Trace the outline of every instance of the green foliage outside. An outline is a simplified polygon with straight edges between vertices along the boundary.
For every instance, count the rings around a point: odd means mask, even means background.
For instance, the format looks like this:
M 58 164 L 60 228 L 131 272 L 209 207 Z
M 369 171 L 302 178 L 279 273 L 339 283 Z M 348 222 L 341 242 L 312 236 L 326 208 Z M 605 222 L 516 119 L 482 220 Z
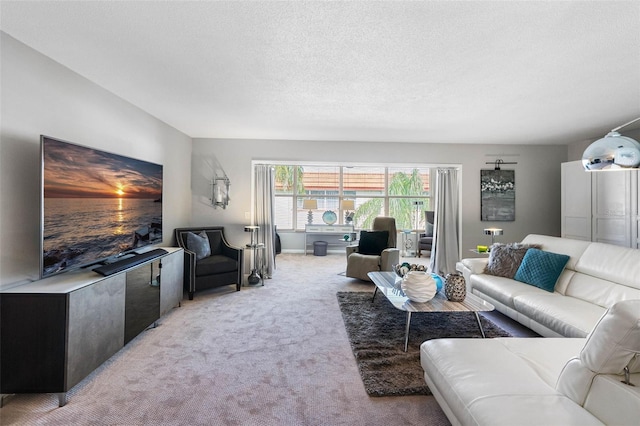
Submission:
M 415 198 L 389 198 L 389 216 L 396 218 L 396 225 L 397 229 L 413 229 L 415 225 L 415 206 L 411 203 L 414 201 L 424 201 L 420 209 L 420 220 L 423 220 L 421 212 L 428 208 L 428 199 L 423 197 L 423 183 L 418 169 L 414 169 L 410 174 L 399 172 L 394 173 L 389 184 L 389 196 L 415 196 Z M 372 198 L 359 206 L 356 210 L 354 220 L 356 227 L 363 229 L 370 229 L 374 218 L 384 214 L 384 199 L 380 198 Z
M 414 198 L 389 198 L 389 216 L 395 217 L 397 229 L 413 229 L 415 225 L 416 210 L 413 201 L 422 201 L 424 205 L 420 206 L 419 218 L 421 225 L 424 219 L 422 211 L 427 210 L 429 201 L 423 194 L 423 183 L 419 169 L 413 169 L 411 173 L 395 172 L 389 183 L 389 196 L 409 197 L 414 196 Z M 304 166 L 300 166 L 276 165 L 275 170 L 275 179 L 282 187 L 281 192 L 303 196 L 307 195 L 303 183 Z M 365 229 L 371 229 L 374 218 L 384 214 L 384 198 L 372 198 L 363 203 L 355 210 L 354 221 L 356 228 Z
M 305 194 L 303 178 L 302 180 L 304 171 L 302 166 L 297 166 L 277 165 L 275 168 L 275 181 L 281 184 L 285 193 L 293 193 L 293 187 L 296 181 L 295 178 L 296 171 L 298 175 L 297 186 L 295 193 L 298 195 L 303 195 Z

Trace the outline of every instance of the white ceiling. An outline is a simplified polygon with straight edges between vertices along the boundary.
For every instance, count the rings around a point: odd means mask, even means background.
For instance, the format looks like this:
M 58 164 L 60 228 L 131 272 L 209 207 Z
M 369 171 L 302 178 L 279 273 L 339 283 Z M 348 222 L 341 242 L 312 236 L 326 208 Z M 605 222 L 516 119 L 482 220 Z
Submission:
M 440 143 L 559 144 L 599 137 L 611 129 L 640 115 L 640 1 L 531 1 L 319 2 L 109 1 L 1 1 L 0 29 L 192 137 L 312 140 L 435 142 Z

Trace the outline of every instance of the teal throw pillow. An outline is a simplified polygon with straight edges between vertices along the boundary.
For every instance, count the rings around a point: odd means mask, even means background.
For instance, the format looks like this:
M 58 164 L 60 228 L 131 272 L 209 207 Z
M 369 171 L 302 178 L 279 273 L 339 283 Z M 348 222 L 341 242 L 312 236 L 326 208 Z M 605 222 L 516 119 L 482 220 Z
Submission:
M 535 248 L 529 248 L 526 253 L 515 275 L 514 279 L 518 281 L 538 287 L 549 292 L 553 292 L 557 281 L 570 257 L 566 255 L 543 251 Z
M 210 243 L 207 234 L 203 231 L 197 235 L 191 232 L 187 233 L 187 239 L 186 243 L 189 250 L 195 252 L 197 260 L 200 260 L 211 255 Z
M 387 248 L 388 243 L 389 235 L 388 231 L 360 231 L 360 238 L 359 242 L 358 253 L 368 255 L 380 255 L 383 250 Z

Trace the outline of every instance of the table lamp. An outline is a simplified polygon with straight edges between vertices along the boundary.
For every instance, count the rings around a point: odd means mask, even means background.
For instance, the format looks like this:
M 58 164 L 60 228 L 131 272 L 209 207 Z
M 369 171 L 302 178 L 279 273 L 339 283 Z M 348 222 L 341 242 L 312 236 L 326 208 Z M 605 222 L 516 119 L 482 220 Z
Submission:
M 305 199 L 303 202 L 303 209 L 304 209 L 308 210 L 308 214 L 307 216 L 308 222 L 306 223 L 311 224 L 313 223 L 313 210 L 317 209 L 317 200 L 313 199 Z
M 350 224 L 352 222 L 353 218 L 351 211 L 355 209 L 355 204 L 354 200 L 342 200 L 341 203 L 341 208 L 344 212 L 345 216 L 345 222 L 346 224 Z
M 495 242 L 495 236 L 498 235 L 503 235 L 503 229 L 497 228 L 485 228 L 484 230 L 484 234 L 487 235 L 491 235 L 492 239 L 492 241 L 491 245 L 493 245 Z

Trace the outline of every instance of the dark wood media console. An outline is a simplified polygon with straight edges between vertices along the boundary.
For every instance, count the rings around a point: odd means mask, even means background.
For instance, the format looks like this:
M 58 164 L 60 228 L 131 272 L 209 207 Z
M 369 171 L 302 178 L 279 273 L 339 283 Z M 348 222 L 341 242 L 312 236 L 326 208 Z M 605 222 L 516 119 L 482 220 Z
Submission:
M 179 305 L 183 295 L 183 252 L 181 248 L 167 247 L 166 254 L 105 277 L 88 270 L 70 272 L 0 291 L 0 394 L 25 393 L 58 393 L 60 406 L 66 403 L 66 393 L 136 336 L 175 306 Z

